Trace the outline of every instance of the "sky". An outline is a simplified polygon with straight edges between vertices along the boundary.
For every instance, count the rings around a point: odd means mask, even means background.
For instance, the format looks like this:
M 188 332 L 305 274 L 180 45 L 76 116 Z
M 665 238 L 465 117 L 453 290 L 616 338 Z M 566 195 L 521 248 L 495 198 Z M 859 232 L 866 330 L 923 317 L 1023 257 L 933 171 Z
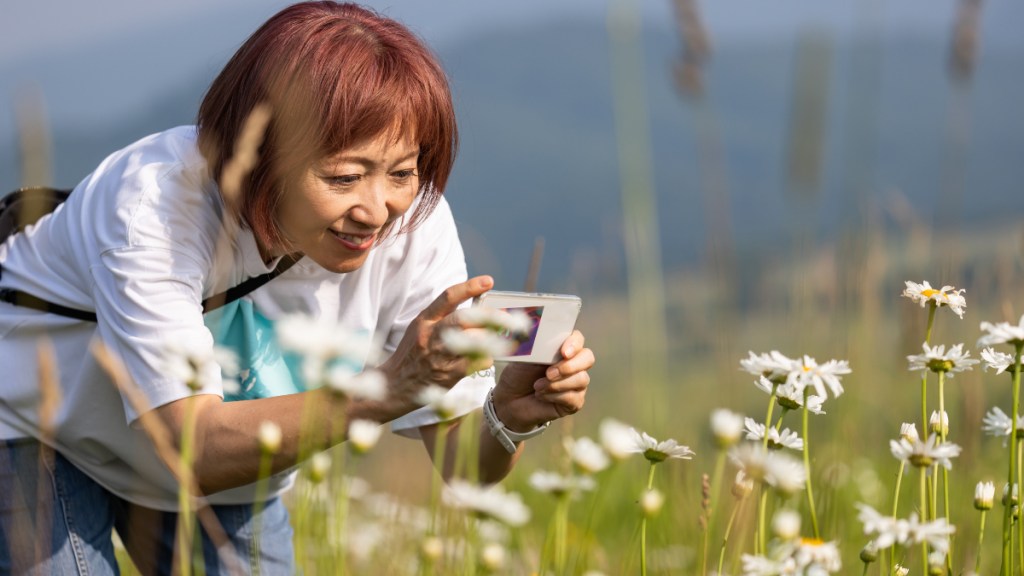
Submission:
M 42 99 L 51 123 L 85 129 L 127 113 L 144 114 L 146 104 L 159 100 L 160 94 L 200 78 L 212 77 L 249 33 L 288 2 L 280 0 L 184 0 L 164 1 L 114 0 L 4 0 L 0 6 L 0 138 L 10 138 L 15 129 L 16 105 L 22 99 Z M 871 28 L 890 34 L 948 34 L 960 0 L 901 0 L 897 2 L 837 0 L 706 0 L 697 2 L 713 42 L 719 45 L 793 35 L 807 28 L 819 29 L 843 37 Z M 484 0 L 368 0 L 370 6 L 405 23 L 436 48 L 501 27 L 530 26 L 548 20 L 571 18 L 605 18 L 610 2 L 621 2 L 642 9 L 647 25 L 671 25 L 673 15 L 670 0 L 518 0 L 511 2 Z M 985 45 L 1024 47 L 1024 34 L 1019 33 L 1019 24 L 1024 21 L 1024 4 L 1016 0 L 986 0 L 983 4 L 982 38 Z

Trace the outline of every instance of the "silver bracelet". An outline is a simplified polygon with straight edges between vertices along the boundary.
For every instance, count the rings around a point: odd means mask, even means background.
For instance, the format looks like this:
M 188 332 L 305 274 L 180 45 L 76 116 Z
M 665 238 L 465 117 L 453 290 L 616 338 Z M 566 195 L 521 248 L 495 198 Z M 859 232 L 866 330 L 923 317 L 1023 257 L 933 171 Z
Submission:
M 498 417 L 495 411 L 493 403 L 493 388 L 488 394 L 483 407 L 483 415 L 490 432 L 506 450 L 510 454 L 516 453 L 516 443 L 523 441 L 536 436 L 544 432 L 551 423 L 547 422 L 529 431 L 521 433 L 510 430 L 505 425 Z

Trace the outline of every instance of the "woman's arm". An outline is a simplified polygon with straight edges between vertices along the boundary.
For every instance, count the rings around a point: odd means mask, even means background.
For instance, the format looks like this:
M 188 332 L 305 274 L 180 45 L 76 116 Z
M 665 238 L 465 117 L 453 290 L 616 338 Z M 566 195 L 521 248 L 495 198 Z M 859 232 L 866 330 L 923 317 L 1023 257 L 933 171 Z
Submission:
M 272 473 L 282 471 L 297 463 L 300 455 L 300 440 L 318 450 L 345 440 L 348 431 L 333 424 L 360 419 L 388 422 L 419 407 L 415 397 L 427 385 L 453 386 L 467 371 L 468 361 L 448 352 L 441 343 L 440 334 L 445 328 L 460 326 L 454 312 L 460 304 L 490 289 L 494 280 L 484 275 L 450 287 L 434 300 L 410 325 L 396 351 L 380 368 L 389 380 L 388 396 L 384 401 L 344 400 L 326 389 L 263 399 L 227 402 L 215 395 L 201 394 L 171 402 L 155 409 L 175 439 L 180 439 L 190 402 L 196 412 L 196 453 L 194 471 L 202 491 L 208 494 L 257 481 L 261 454 L 257 436 L 260 424 L 265 421 L 276 423 L 282 431 L 281 447 L 272 460 Z M 310 435 L 308 439 L 300 438 L 303 433 Z

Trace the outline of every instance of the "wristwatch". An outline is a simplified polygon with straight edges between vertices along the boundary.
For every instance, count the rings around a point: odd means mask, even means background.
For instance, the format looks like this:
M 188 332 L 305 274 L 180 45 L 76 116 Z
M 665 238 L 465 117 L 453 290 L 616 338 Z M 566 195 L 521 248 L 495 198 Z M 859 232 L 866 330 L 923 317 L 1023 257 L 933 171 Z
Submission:
M 483 407 L 483 415 L 490 432 L 506 450 L 510 454 L 516 453 L 516 443 L 532 438 L 544 432 L 551 423 L 547 422 L 529 431 L 520 433 L 509 430 L 496 414 L 493 403 L 493 388 L 488 394 Z

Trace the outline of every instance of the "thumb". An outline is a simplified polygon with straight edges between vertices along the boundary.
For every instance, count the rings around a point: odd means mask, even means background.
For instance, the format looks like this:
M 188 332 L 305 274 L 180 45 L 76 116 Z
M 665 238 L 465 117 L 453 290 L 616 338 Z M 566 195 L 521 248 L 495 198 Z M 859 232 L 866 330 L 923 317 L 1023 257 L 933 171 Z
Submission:
M 494 283 L 492 276 L 483 275 L 472 278 L 462 283 L 451 286 L 444 291 L 419 314 L 421 319 L 432 321 L 439 321 L 455 311 L 459 305 L 488 291 L 493 287 Z

